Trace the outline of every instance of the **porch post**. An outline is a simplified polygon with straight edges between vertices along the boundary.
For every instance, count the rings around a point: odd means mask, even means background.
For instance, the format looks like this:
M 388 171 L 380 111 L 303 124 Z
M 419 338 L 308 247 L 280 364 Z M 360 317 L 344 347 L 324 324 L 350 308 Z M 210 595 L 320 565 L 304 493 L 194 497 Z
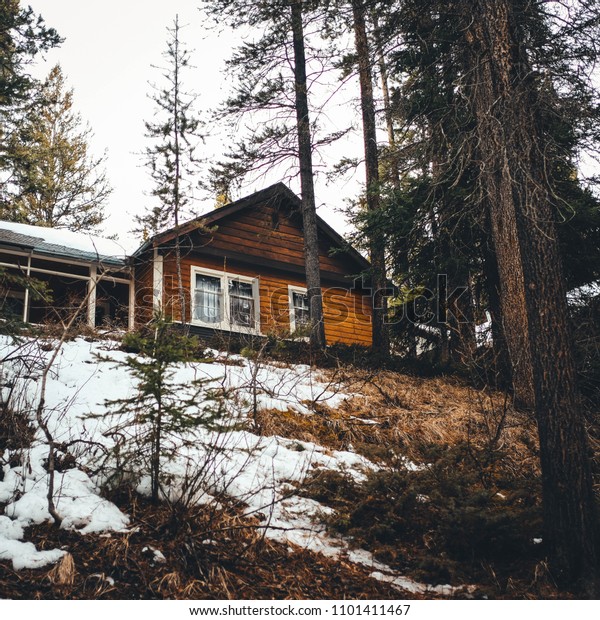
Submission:
M 163 256 L 158 253 L 158 249 L 154 249 L 153 262 L 153 312 L 158 313 L 162 311 L 163 303 Z
M 88 282 L 88 290 L 87 313 L 87 322 L 89 327 L 95 328 L 96 302 L 97 269 L 97 265 L 90 265 L 90 276 Z
M 29 286 L 25 286 L 24 299 L 23 315 L 22 317 L 23 323 L 27 323 L 29 319 L 29 301 L 30 295 L 29 290 Z M 31 270 L 31 251 L 28 256 L 27 268 L 26 272 L 27 280 L 27 284 L 29 281 Z
M 131 332 L 135 327 L 135 274 L 133 271 L 131 274 L 131 279 L 129 285 L 129 296 L 128 319 L 128 328 Z

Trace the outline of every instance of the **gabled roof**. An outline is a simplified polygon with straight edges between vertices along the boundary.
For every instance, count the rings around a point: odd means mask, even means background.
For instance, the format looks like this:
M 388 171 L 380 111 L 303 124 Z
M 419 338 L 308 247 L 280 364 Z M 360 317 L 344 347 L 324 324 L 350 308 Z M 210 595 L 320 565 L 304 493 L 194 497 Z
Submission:
M 171 229 L 162 232 L 151 238 L 140 247 L 134 255 L 138 255 L 149 247 L 155 247 L 174 238 L 177 234 L 184 235 L 202 227 L 215 224 L 227 217 L 261 204 L 268 203 L 287 202 L 299 213 L 301 213 L 301 199 L 284 184 L 280 182 L 198 217 L 180 226 L 178 231 Z M 337 247 L 344 251 L 349 256 L 356 261 L 361 270 L 369 269 L 370 265 L 367 259 L 345 241 L 333 228 L 317 215 L 317 229 Z
M 116 241 L 90 235 L 86 233 L 77 233 L 72 231 L 35 226 L 11 222 L 0 221 L 0 247 L 17 249 L 43 256 L 66 258 L 85 262 L 102 263 L 118 266 L 125 266 L 127 259 L 127 250 Z

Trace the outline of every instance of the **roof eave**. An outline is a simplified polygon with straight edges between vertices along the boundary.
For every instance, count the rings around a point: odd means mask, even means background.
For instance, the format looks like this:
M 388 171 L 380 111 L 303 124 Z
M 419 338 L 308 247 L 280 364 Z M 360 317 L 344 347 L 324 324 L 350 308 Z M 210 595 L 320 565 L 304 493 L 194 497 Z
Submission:
M 180 235 L 188 234 L 203 226 L 207 226 L 257 203 L 276 198 L 284 198 L 288 200 L 301 212 L 302 200 L 284 184 L 279 182 L 264 189 L 200 216 L 181 226 L 178 230 L 170 229 L 154 236 L 144 243 L 132 256 L 137 257 L 151 246 L 155 247 Z M 347 242 L 333 228 L 317 215 L 317 225 L 330 239 L 356 261 L 363 271 L 371 268 L 368 260 Z

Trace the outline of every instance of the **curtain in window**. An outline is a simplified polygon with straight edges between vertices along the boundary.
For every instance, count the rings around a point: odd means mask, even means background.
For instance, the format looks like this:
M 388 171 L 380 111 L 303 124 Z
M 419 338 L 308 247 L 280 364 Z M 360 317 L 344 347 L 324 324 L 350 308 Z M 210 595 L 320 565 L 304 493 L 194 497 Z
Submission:
M 302 326 L 310 324 L 310 313 L 309 308 L 308 295 L 304 293 L 292 292 L 293 309 L 295 328 L 297 329 Z
M 222 320 L 222 306 L 221 299 L 222 295 L 221 286 L 221 279 L 219 278 L 196 274 L 194 307 L 193 318 L 206 323 L 220 323 Z
M 231 279 L 229 282 L 229 291 L 230 307 L 231 323 L 237 325 L 250 328 L 253 328 L 255 323 L 255 308 L 254 304 L 252 284 Z

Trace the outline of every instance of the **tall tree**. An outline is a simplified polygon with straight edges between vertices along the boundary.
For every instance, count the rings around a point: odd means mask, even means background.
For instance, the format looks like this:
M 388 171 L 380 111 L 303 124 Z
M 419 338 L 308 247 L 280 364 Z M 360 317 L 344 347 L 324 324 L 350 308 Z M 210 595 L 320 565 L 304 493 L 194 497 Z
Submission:
M 310 341 L 315 347 L 324 348 L 326 344 L 323 313 L 323 306 L 320 273 L 319 251 L 312 157 L 312 144 L 309 115 L 305 49 L 302 9 L 302 0 L 296 0 L 291 3 L 291 24 L 293 37 L 296 116 L 297 121 L 298 153 L 302 200 L 302 212 L 304 235 L 304 248 L 306 277 L 311 323 Z
M 145 150 L 146 164 L 154 183 L 152 194 L 157 200 L 157 204 L 137 219 L 137 225 L 146 234 L 152 234 L 171 225 L 178 231 L 182 217 L 189 214 L 189 209 L 194 199 L 193 190 L 193 178 L 199 163 L 195 154 L 200 136 L 200 121 L 195 112 L 196 95 L 186 91 L 183 84 L 183 73 L 190 68 L 190 53 L 180 40 L 181 29 L 177 15 L 172 27 L 168 29 L 167 50 L 162 54 L 167 64 L 161 69 L 164 86 L 153 86 L 152 99 L 156 105 L 155 119 L 145 123 L 147 137 L 152 143 Z M 188 315 L 181 266 L 181 241 L 178 233 L 175 238 L 175 249 L 181 321 L 186 324 Z
M 55 30 L 46 26 L 43 19 L 35 14 L 31 8 L 22 9 L 18 0 L 4 0 L 0 5 L 0 208 L 5 213 L 10 210 L 12 194 L 8 191 L 11 174 L 11 167 L 7 159 L 6 145 L 15 127 L 15 122 L 29 103 L 31 89 L 35 82 L 27 72 L 27 68 L 37 54 L 60 44 L 61 39 Z
M 235 119 L 235 123 L 252 113 L 256 128 L 249 141 L 237 141 L 228 154 L 229 160 L 221 166 L 221 173 L 231 181 L 252 173 L 269 171 L 278 166 L 286 165 L 300 176 L 306 281 L 311 313 L 311 343 L 320 349 L 326 345 L 324 326 L 314 183 L 313 153 L 318 147 L 328 144 L 341 134 L 315 139 L 315 125 L 310 117 L 312 110 L 309 104 L 309 84 L 317 78 L 314 74 L 307 78 L 308 52 L 314 57 L 318 52 L 308 44 L 305 26 L 309 20 L 314 20 L 314 3 L 297 0 L 269 3 L 249 3 L 242 0 L 208 0 L 208 10 L 221 24 L 224 19 L 229 26 L 236 28 L 251 28 L 260 33 L 254 41 L 246 41 L 236 49 L 229 63 L 230 70 L 237 77 L 234 94 L 224 105 L 224 115 Z M 326 65 L 326 54 L 318 59 Z
M 371 66 L 371 47 L 367 33 L 366 20 L 367 10 L 365 0 L 351 0 L 360 89 L 366 176 L 366 199 L 367 209 L 372 212 L 378 211 L 380 204 L 379 160 L 373 82 Z M 373 337 L 373 347 L 385 357 L 389 354 L 389 336 L 386 322 L 387 308 L 386 292 L 387 286 L 384 236 L 379 227 L 375 226 L 371 230 L 369 242 L 372 277 L 373 301 L 373 315 L 372 319 Z
M 596 3 L 574 2 L 566 15 L 559 3 L 517 2 L 513 0 L 404 0 L 393 21 L 393 28 L 402 35 L 395 59 L 407 79 L 408 108 L 413 122 L 426 129 L 433 149 L 428 160 L 435 189 L 452 189 L 462 200 L 444 201 L 445 221 L 470 221 L 480 228 L 478 246 L 488 282 L 500 293 L 500 316 L 512 370 L 514 390 L 535 412 L 539 431 L 542 472 L 545 537 L 552 566 L 559 581 L 585 583 L 592 591 L 597 585 L 598 540 L 586 434 L 576 381 L 567 322 L 565 283 L 559 239 L 561 213 L 567 208 L 575 208 L 585 192 L 573 190 L 574 155 L 587 141 L 597 139 L 598 96 L 587 77 L 598 57 L 595 47 L 599 18 Z
M 565 287 L 552 207 L 552 189 L 547 182 L 548 155 L 552 150 L 543 118 L 550 104 L 534 79 L 534 67 L 527 49 L 527 35 L 534 28 L 542 31 L 548 27 L 537 5 L 506 0 L 469 0 L 469 11 L 472 21 L 465 33 L 466 68 L 472 70 L 465 90 L 476 125 L 482 171 L 478 182 L 490 214 L 491 230 L 498 262 L 503 316 L 510 329 L 505 331 L 511 362 L 516 369 L 530 377 L 540 440 L 545 526 L 554 566 L 562 577 L 585 581 L 597 589 L 598 535 L 587 442 L 568 331 Z
M 82 128 L 81 116 L 73 111 L 73 90 L 67 90 L 61 67 L 56 65 L 37 91 L 35 101 L 17 123 L 6 144 L 6 162 L 10 167 L 11 177 L 9 185 L 12 195 L 11 204 L 3 210 L 2 216 L 6 219 L 37 225 L 62 228 L 78 231 L 89 231 L 99 228 L 105 217 L 103 211 L 107 199 L 111 192 L 103 167 L 105 161 L 103 157 L 96 158 L 90 155 L 88 143 L 91 133 L 90 128 Z

